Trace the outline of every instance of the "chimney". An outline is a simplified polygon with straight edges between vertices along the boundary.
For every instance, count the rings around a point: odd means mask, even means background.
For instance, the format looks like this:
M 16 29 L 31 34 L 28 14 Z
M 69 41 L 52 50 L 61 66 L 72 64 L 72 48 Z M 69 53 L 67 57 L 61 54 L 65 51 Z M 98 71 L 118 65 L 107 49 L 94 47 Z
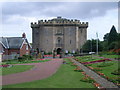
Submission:
M 24 32 L 22 35 L 22 38 L 26 38 L 26 34 Z

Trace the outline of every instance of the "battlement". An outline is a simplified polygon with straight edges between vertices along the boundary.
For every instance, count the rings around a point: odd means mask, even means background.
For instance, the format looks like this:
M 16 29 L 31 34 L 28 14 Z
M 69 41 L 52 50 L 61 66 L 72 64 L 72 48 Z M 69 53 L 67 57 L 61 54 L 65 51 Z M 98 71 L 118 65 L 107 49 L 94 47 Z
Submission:
M 56 18 L 51 20 L 38 20 L 38 22 L 33 22 L 35 23 L 31 22 L 31 27 L 39 27 L 39 25 L 44 25 L 45 26 L 46 25 L 48 26 L 51 25 L 49 26 L 54 25 L 76 25 L 84 27 L 88 27 L 88 22 L 80 22 L 80 20 L 74 19 L 76 20 L 71 19 L 70 21 L 70 19 L 66 19 L 59 17 Z
M 88 27 L 88 22 L 82 22 L 81 24 L 80 22 L 80 27 Z

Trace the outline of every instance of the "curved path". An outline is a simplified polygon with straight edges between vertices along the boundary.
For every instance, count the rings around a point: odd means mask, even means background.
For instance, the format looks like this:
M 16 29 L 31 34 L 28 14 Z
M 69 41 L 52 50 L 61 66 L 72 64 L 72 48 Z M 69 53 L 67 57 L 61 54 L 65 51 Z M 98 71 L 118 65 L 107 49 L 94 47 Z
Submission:
M 51 61 L 38 63 L 24 64 L 15 64 L 18 65 L 35 65 L 35 67 L 30 70 L 24 72 L 8 75 L 2 76 L 2 85 L 14 84 L 26 82 L 30 82 L 36 80 L 40 80 L 48 77 L 54 74 L 58 69 L 62 63 L 64 61 L 61 59 L 56 59 Z

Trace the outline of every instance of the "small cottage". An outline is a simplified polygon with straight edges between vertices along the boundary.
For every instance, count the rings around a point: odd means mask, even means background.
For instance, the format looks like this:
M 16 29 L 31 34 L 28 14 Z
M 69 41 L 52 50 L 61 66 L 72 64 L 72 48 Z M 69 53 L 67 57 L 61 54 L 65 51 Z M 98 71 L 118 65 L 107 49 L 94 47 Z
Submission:
M 29 55 L 30 53 L 31 46 L 28 41 L 26 37 L 26 34 L 24 33 L 23 32 L 22 37 L 0 37 L 0 49 L 1 57 L 3 60 L 10 59 L 14 59 L 18 57 L 20 57 L 24 55 Z

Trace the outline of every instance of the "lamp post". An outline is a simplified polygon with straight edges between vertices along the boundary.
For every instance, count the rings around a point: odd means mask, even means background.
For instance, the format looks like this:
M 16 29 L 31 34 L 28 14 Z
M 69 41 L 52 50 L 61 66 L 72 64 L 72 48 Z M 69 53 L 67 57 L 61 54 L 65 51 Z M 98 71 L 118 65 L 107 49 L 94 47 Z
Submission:
M 98 56 L 98 33 L 96 31 L 96 38 L 97 36 L 96 43 L 96 52 Z
M 91 39 L 91 60 L 92 58 L 92 37 Z

